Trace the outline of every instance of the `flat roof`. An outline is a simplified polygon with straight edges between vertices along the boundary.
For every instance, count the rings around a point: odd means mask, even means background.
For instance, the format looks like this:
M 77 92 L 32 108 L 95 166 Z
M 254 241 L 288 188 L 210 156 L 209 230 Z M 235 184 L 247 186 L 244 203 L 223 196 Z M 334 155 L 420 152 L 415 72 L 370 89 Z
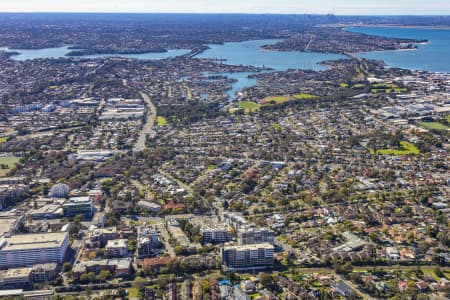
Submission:
M 1 245 L 4 243 L 3 247 L 0 247 L 0 251 L 10 251 L 26 249 L 31 249 L 50 248 L 61 247 L 64 240 L 67 238 L 68 234 L 67 232 L 60 232 L 56 233 L 41 233 L 37 234 L 15 235 L 8 238 L 4 238 L 0 244 Z
M 261 244 L 256 244 L 240 245 L 228 246 L 224 247 L 224 250 L 234 250 L 232 249 L 239 250 L 248 250 L 267 249 L 274 249 L 274 246 L 271 244 L 267 243 L 263 243 Z
M 32 269 L 30 268 L 13 268 L 15 269 L 10 269 L 0 272 L 0 278 L 15 278 L 26 277 L 30 274 Z
M 23 294 L 23 289 L 15 289 L 13 290 L 0 290 L 0 297 L 13 296 L 19 296 Z
M 0 218 L 0 237 L 1 237 L 7 233 L 9 233 L 12 228 L 14 227 L 17 222 L 17 218 Z

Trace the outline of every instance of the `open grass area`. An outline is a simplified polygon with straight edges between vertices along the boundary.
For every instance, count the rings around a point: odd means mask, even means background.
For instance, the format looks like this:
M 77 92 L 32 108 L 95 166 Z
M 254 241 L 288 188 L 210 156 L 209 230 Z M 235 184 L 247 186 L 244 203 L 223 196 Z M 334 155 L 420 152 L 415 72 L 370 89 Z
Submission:
M 302 93 L 303 94 L 295 94 L 293 95 L 295 99 L 302 100 L 315 99 L 319 98 L 319 97 L 315 95 Z
M 0 137 L 0 144 L 7 142 L 8 138 L 6 137 Z
M 247 112 L 258 111 L 262 105 L 255 102 L 247 101 L 243 101 L 238 103 L 238 107 L 244 109 L 246 113 Z
M 274 102 L 277 104 L 283 103 L 288 101 L 292 100 L 292 97 L 290 96 L 268 96 L 260 101 L 261 104 L 268 104 L 272 102 Z
M 366 86 L 363 84 L 356 84 L 352 86 L 352 89 L 362 89 Z
M 372 155 L 378 154 L 381 155 L 418 155 L 420 154 L 420 150 L 413 145 L 413 144 L 403 141 L 401 142 L 400 143 L 400 149 L 380 149 L 374 150 L 376 149 L 370 149 L 371 156 Z
M 449 124 L 450 122 L 450 115 L 446 115 L 445 118 L 445 119 Z
M 14 167 L 16 163 L 18 163 L 20 159 L 20 157 L 12 156 L 6 156 L 4 157 L 0 157 L 0 165 L 5 165 L 8 167 L 6 168 L 0 168 L 0 177 L 2 177 L 6 176 L 10 169 Z
M 450 127 L 447 126 L 438 122 L 421 122 L 420 121 L 419 126 L 425 129 L 432 130 L 441 131 L 445 131 L 450 129 Z
M 350 86 L 346 83 L 340 83 L 340 87 L 343 88 L 347 88 Z
M 242 101 L 237 103 L 238 107 L 232 108 L 229 109 L 229 113 L 234 113 L 238 111 L 243 109 L 245 113 L 253 112 L 255 111 L 259 111 L 262 106 L 269 106 L 275 104 L 281 104 L 289 101 L 298 100 L 302 100 L 315 99 L 320 97 L 315 95 L 309 94 L 295 94 L 291 96 L 287 95 L 269 96 L 263 99 L 258 103 L 250 101 Z
M 157 125 L 160 127 L 166 126 L 168 123 L 167 119 L 165 117 L 159 116 L 158 115 L 156 122 L 157 120 Z

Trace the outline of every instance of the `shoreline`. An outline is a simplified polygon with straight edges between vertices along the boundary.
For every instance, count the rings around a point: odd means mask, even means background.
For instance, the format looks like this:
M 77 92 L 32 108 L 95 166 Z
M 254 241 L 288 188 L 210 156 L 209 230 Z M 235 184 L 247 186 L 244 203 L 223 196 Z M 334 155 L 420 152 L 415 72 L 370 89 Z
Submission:
M 435 26 L 429 25 L 431 26 L 408 25 L 399 25 L 389 24 L 385 25 L 381 24 L 373 25 L 366 24 L 362 25 L 361 24 L 347 25 L 343 25 L 343 24 L 338 27 L 350 28 L 348 27 L 352 27 L 371 28 L 389 28 L 410 29 L 421 29 L 442 30 L 450 30 L 450 26 Z

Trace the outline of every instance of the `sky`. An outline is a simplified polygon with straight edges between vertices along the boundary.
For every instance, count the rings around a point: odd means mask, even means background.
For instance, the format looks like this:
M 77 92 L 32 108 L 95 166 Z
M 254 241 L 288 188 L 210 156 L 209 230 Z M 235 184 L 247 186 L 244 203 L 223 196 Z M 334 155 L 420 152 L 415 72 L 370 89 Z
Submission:
M 326 14 L 330 13 L 342 15 L 450 15 L 450 0 L 444 0 L 68 0 L 0 0 L 0 12 L 144 12 L 209 13 L 299 13 Z

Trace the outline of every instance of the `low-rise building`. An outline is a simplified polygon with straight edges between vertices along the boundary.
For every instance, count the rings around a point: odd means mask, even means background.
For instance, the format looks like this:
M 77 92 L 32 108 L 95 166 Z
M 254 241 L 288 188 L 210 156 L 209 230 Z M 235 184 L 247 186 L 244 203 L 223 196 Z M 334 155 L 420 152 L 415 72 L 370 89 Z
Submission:
M 106 228 L 95 228 L 90 232 L 89 237 L 89 238 L 85 240 L 85 243 L 86 247 L 91 249 L 94 248 L 99 248 L 104 247 L 107 241 L 117 239 L 119 236 L 118 232 L 116 227 L 108 227 Z
M 109 259 L 97 260 L 85 261 L 78 263 L 73 266 L 72 273 L 72 278 L 75 280 L 79 280 L 82 274 L 86 274 L 92 272 L 96 274 L 103 270 L 107 270 L 111 272 L 115 277 L 123 277 L 131 275 L 133 271 L 132 264 L 132 258 L 118 258 L 116 259 Z
M 126 239 L 119 239 L 115 240 L 111 240 L 107 241 L 105 248 L 105 254 L 109 257 L 124 257 L 128 255 L 128 240 Z
M 6 270 L 4 271 L 0 271 L 0 287 L 3 288 L 10 288 L 21 287 L 29 285 L 31 285 L 31 268 L 15 268 L 13 269 Z
M 33 266 L 31 270 L 31 276 L 32 282 L 38 283 L 45 282 L 49 282 L 53 280 L 57 277 L 58 273 L 58 264 L 54 263 L 48 263 L 44 264 L 38 264 Z
M 92 199 L 88 196 L 84 197 L 74 197 L 70 198 L 66 203 L 63 204 L 64 217 L 73 217 L 78 215 L 82 215 L 87 218 L 91 218 L 93 214 L 93 204 Z

